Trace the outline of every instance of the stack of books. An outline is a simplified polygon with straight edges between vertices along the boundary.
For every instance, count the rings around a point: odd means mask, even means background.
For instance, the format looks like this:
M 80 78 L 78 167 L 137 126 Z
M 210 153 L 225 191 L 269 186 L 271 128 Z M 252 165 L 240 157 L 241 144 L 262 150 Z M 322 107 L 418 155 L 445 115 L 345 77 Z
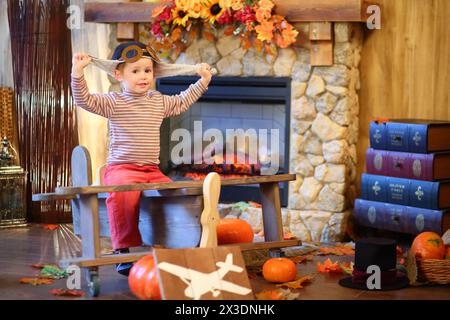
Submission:
M 361 198 L 355 200 L 354 216 L 357 223 L 366 227 L 403 233 L 416 234 L 426 231 L 432 231 L 442 234 L 450 227 L 450 122 L 436 121 L 395 119 L 387 121 L 372 121 L 370 127 L 370 145 L 366 154 L 366 170 L 361 179 Z

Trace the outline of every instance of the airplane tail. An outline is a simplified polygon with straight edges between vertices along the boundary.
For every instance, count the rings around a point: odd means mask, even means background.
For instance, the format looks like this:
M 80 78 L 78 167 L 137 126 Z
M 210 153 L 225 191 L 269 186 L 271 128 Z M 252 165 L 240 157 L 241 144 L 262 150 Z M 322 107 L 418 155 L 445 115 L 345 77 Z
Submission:
M 236 272 L 242 272 L 243 268 L 233 265 L 233 257 L 231 253 L 229 253 L 226 258 L 225 262 L 217 262 L 216 264 L 219 268 L 226 267 L 228 270 Z

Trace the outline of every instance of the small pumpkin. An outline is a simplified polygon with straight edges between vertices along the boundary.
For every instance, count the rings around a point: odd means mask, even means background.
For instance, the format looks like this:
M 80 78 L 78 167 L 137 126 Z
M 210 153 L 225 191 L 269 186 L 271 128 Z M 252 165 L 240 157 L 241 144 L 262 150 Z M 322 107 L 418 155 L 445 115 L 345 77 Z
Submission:
M 292 281 L 296 279 L 297 273 L 297 268 L 294 262 L 287 258 L 271 258 L 264 263 L 262 273 L 265 280 L 269 282 L 282 283 Z
M 149 255 L 143 257 L 133 265 L 131 269 L 129 274 L 128 281 L 130 289 L 134 295 L 138 298 L 142 300 L 161 300 L 160 288 L 159 287 L 155 263 L 153 256 Z
M 437 233 L 433 232 L 423 232 L 416 237 L 413 242 L 411 247 L 411 251 L 415 256 L 424 260 L 431 259 L 444 259 L 446 252 L 445 246 L 443 241 L 441 237 Z
M 245 243 L 249 243 L 253 242 L 254 237 L 254 233 L 251 225 L 247 222 L 241 219 L 226 218 L 220 220 L 216 227 L 218 244 L 220 245 L 224 244 Z
M 447 245 L 446 248 L 446 255 L 445 259 L 450 259 L 450 245 Z

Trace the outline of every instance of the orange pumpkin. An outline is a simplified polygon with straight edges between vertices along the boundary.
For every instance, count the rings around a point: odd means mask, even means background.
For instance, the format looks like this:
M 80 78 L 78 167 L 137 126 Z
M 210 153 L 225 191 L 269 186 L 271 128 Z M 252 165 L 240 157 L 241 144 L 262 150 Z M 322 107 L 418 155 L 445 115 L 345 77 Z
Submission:
M 450 259 L 450 245 L 447 245 L 446 248 L 446 257 L 444 258 L 449 259 Z
M 135 296 L 142 300 L 161 300 L 161 296 L 157 278 L 155 263 L 153 256 L 149 255 L 145 256 L 135 263 L 131 269 L 129 274 L 128 281 L 130 289 Z
M 254 234 L 253 230 L 250 224 L 242 219 L 237 219 L 228 218 L 220 220 L 216 227 L 217 233 L 218 244 L 220 245 L 224 244 L 245 243 L 249 243 L 253 242 Z
M 296 279 L 297 273 L 297 268 L 294 262 L 287 258 L 271 258 L 264 263 L 262 272 L 265 280 L 271 282 L 278 283 L 282 283 L 292 281 Z
M 444 259 L 445 255 L 445 246 L 443 241 L 441 237 L 437 233 L 431 232 L 423 232 L 416 237 L 413 242 L 411 248 L 411 252 L 416 256 L 424 260 L 431 259 Z

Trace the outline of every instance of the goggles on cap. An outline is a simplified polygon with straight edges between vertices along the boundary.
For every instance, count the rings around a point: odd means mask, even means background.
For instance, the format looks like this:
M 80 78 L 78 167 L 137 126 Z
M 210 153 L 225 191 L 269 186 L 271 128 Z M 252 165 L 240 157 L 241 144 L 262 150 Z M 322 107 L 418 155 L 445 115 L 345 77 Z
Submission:
M 131 45 L 127 47 L 122 51 L 121 58 L 118 60 L 121 61 L 131 63 L 138 61 L 139 59 L 147 57 L 158 63 L 160 63 L 161 62 L 156 53 L 154 49 L 148 46 L 147 45 L 144 49 L 137 45 Z

